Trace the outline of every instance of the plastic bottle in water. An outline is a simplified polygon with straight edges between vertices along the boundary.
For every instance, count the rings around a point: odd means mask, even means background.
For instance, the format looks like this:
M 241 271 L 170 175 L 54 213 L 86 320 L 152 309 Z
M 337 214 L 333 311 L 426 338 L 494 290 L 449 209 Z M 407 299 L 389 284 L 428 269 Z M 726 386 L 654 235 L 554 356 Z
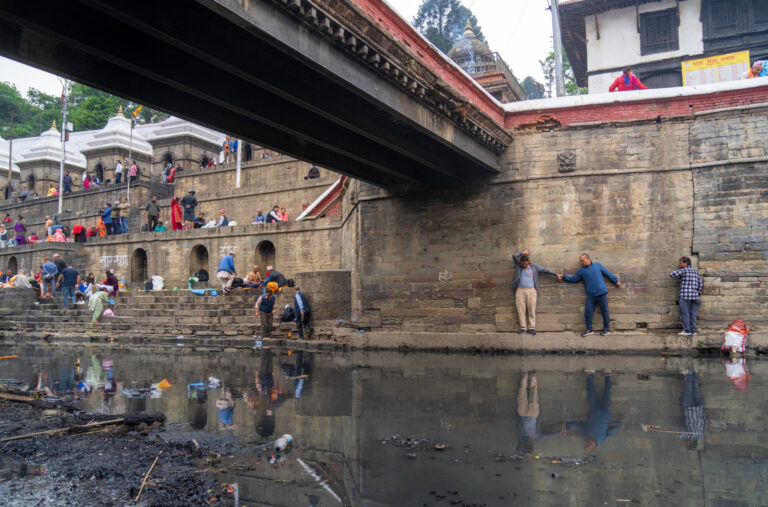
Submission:
M 292 444 L 293 438 L 290 434 L 285 434 L 279 438 L 275 442 L 274 447 L 277 452 L 281 452 L 287 448 Z

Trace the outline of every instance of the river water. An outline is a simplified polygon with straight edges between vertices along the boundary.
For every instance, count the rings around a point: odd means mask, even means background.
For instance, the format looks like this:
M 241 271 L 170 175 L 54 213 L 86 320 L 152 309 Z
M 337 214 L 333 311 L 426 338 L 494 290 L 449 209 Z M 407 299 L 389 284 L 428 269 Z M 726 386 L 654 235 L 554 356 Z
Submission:
M 226 463 L 250 463 L 248 469 L 234 467 L 220 473 L 221 482 L 237 483 L 242 505 L 366 505 L 370 506 L 475 505 L 615 505 L 732 506 L 768 504 L 768 433 L 764 414 L 768 412 L 768 362 L 757 359 L 738 360 L 655 356 L 499 356 L 369 352 L 313 353 L 274 349 L 255 350 L 200 348 L 187 344 L 176 347 L 122 347 L 115 345 L 60 347 L 0 347 L 0 355 L 19 354 L 20 359 L 1 363 L 2 377 L 33 386 L 39 382 L 58 392 L 82 387 L 81 408 L 109 413 L 164 412 L 168 418 L 167 431 L 186 431 L 203 439 L 208 432 L 231 438 L 238 450 Z M 290 453 L 275 453 L 270 443 L 287 432 L 295 439 Z M 171 386 L 163 390 L 145 390 L 165 378 Z M 209 386 L 209 376 L 222 382 Z

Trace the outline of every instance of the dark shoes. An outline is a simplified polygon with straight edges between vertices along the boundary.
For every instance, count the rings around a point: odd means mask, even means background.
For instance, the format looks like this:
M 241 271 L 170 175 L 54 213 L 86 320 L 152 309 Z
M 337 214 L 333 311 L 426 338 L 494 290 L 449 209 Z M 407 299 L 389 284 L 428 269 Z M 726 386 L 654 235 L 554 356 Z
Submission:
M 611 331 L 609 330 L 604 330 L 600 333 L 602 337 L 603 336 L 607 336 L 611 334 Z
M 527 330 L 525 329 L 520 329 L 520 332 L 518 333 L 522 334 L 526 334 L 527 332 Z
M 594 334 L 593 330 L 585 330 L 587 331 L 583 332 L 581 336 L 584 337 L 592 335 L 594 335 Z
M 529 329 L 528 332 L 533 335 L 537 334 L 536 333 L 535 329 Z

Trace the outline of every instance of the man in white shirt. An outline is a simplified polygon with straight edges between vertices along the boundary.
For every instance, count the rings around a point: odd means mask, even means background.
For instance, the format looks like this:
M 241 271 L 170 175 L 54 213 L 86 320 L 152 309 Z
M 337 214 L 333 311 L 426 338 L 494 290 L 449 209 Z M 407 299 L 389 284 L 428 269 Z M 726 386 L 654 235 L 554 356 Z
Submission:
M 122 177 L 123 168 L 120 160 L 118 160 L 115 167 L 115 176 L 114 183 L 115 185 L 119 185 L 121 183 Z

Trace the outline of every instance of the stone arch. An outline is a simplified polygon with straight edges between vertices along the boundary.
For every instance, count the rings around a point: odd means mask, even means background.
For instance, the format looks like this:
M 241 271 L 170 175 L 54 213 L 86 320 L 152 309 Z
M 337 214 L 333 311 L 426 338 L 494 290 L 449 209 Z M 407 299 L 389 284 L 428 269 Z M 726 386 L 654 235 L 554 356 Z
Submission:
M 169 164 L 173 165 L 175 158 L 172 152 L 168 151 L 163 155 L 162 160 L 162 166 L 166 168 Z
M 104 179 L 104 165 L 99 161 L 100 162 L 96 164 L 95 169 L 95 176 L 99 181 L 103 183 Z
M 15 256 L 11 256 L 8 261 L 8 265 L 7 269 L 11 271 L 12 275 L 16 275 L 18 272 L 18 264 L 17 260 Z
M 200 244 L 193 247 L 190 254 L 189 267 L 190 275 L 197 273 L 202 269 L 209 273 L 209 278 L 211 274 L 209 267 L 209 253 L 206 246 Z
M 29 191 L 34 191 L 35 189 L 36 178 L 34 174 L 30 173 L 28 177 L 27 182 L 27 186 Z
M 245 143 L 244 146 L 244 157 L 245 161 L 251 161 L 253 157 L 253 149 L 251 144 L 249 143 Z
M 276 268 L 275 264 L 276 258 L 276 252 L 274 244 L 268 240 L 260 241 L 256 248 L 256 263 L 259 267 L 259 270 L 262 276 L 265 274 L 267 266 L 271 265 Z
M 132 254 L 131 263 L 130 280 L 133 285 L 143 284 L 148 279 L 147 254 L 145 250 L 141 248 L 137 248 Z

